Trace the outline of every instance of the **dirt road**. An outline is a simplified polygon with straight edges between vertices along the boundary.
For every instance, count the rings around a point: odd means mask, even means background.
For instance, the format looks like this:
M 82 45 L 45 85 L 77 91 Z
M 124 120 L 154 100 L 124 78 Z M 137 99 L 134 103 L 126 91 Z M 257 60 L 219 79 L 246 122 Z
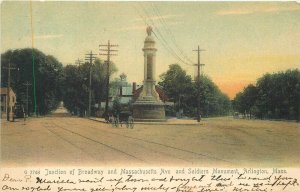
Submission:
M 67 116 L 61 113 L 54 116 L 28 119 L 25 124 L 21 120 L 13 123 L 1 122 L 1 162 L 3 166 L 79 166 L 175 166 L 203 166 L 234 167 L 252 166 L 259 167 L 300 167 L 300 128 L 299 123 L 252 120 L 240 120 L 229 118 L 218 118 L 204 119 L 200 125 L 151 125 L 137 124 L 132 130 L 124 127 L 115 128 L 110 125 L 82 118 Z

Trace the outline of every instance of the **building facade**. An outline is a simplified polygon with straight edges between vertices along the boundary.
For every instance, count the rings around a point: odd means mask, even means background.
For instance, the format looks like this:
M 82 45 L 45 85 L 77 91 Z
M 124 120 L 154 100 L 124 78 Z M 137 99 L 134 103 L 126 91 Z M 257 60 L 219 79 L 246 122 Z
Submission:
M 1 96 L 1 119 L 3 118 L 7 118 L 7 114 L 9 111 L 9 120 L 13 120 L 14 110 L 14 108 L 16 104 L 16 95 L 12 89 L 10 87 L 8 91 L 8 88 L 1 88 L 0 92 Z M 9 95 L 9 100 L 7 96 L 7 95 Z

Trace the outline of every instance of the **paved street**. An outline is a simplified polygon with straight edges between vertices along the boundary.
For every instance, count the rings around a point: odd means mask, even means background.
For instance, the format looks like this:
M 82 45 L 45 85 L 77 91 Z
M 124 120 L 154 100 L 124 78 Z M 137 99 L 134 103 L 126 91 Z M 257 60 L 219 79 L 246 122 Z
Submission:
M 264 167 L 285 166 L 300 166 L 300 160 L 300 131 L 299 123 L 252 120 L 238 120 L 230 118 L 218 118 L 204 119 L 200 124 L 188 125 L 189 120 L 182 120 L 175 124 L 136 124 L 133 129 L 127 129 L 126 126 L 116 128 L 111 125 L 92 120 L 69 116 L 62 111 L 52 116 L 28 119 L 25 124 L 22 120 L 13 123 L 1 122 L 1 158 L 3 166 L 76 166 L 80 165 L 89 166 L 167 166 L 223 166 L 260 166 Z

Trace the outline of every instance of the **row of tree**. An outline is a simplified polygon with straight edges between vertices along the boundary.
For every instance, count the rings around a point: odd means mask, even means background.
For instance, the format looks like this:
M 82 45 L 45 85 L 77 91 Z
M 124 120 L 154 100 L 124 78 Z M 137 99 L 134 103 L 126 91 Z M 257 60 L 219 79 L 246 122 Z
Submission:
M 11 74 L 11 86 L 17 96 L 17 104 L 24 107 L 25 111 L 27 111 L 26 107 L 28 102 L 28 113 L 34 113 L 34 83 L 33 76 L 35 77 L 35 81 L 37 114 L 44 115 L 49 113 L 57 108 L 62 100 L 66 108 L 71 112 L 75 114 L 82 115 L 86 113 L 88 106 L 89 78 L 90 67 L 91 69 L 92 78 L 91 89 L 92 95 L 91 106 L 94 106 L 105 100 L 107 65 L 97 58 L 93 64 L 86 63 L 79 65 L 68 65 L 64 67 L 57 59 L 50 55 L 46 55 L 39 50 L 26 48 L 26 49 L 9 50 L 1 55 L 1 87 L 7 87 L 8 77 L 7 69 L 10 62 L 12 67 Z M 117 71 L 116 67 L 112 64 L 110 67 L 110 75 Z M 27 88 L 25 85 L 28 81 L 30 85 L 28 88 L 28 101 L 27 99 Z M 33 74 L 33 57 L 34 61 L 35 74 Z M 112 86 L 115 87 L 116 82 L 112 81 Z
M 62 86 L 61 86 L 63 79 L 63 65 L 55 58 L 53 56 L 47 55 L 36 49 L 22 49 L 10 50 L 2 54 L 1 55 L 1 87 L 7 87 L 8 81 L 8 75 L 7 71 L 10 63 L 12 68 L 11 73 L 11 86 L 16 94 L 17 96 L 17 103 L 24 106 L 26 109 L 27 99 L 27 88 L 24 84 L 28 82 L 32 85 L 29 87 L 28 98 L 28 111 L 33 113 L 34 109 L 34 99 L 33 84 L 34 86 L 33 75 L 35 75 L 36 93 L 36 112 L 43 115 L 48 113 L 53 110 L 57 108 L 59 104 L 62 99 L 63 93 Z M 32 60 L 34 57 L 35 73 L 33 74 L 33 65 Z
M 179 64 L 173 64 L 169 66 L 168 71 L 164 73 L 160 76 L 161 81 L 157 83 L 163 88 L 170 100 L 174 102 L 175 106 L 174 111 L 166 111 L 173 115 L 177 111 L 182 111 L 184 116 L 195 117 L 197 113 L 197 104 L 198 86 L 197 82 L 200 83 L 200 114 L 203 116 L 217 116 L 228 115 L 231 110 L 231 104 L 229 98 L 219 90 L 219 89 L 206 75 L 201 75 L 200 82 L 196 81 L 196 82 L 193 81 L 190 75 L 187 75 L 186 71 L 181 68 Z
M 16 70 L 12 70 L 11 81 L 11 86 L 16 93 L 18 104 L 26 107 L 27 99 L 25 82 L 30 82 L 28 101 L 28 112 L 34 112 L 33 77 L 33 66 L 32 59 L 34 56 L 35 66 L 36 97 L 37 113 L 43 115 L 48 113 L 57 108 L 60 102 L 63 101 L 66 108 L 73 114 L 84 115 L 88 107 L 89 81 L 89 74 L 91 69 L 92 78 L 91 89 L 92 94 L 91 102 L 91 106 L 98 105 L 105 100 L 107 65 L 97 58 L 93 65 L 86 63 L 79 65 L 68 65 L 64 67 L 59 61 L 52 56 L 47 55 L 36 49 L 26 49 L 9 50 L 1 55 L 1 86 L 6 88 L 8 79 L 6 70 L 10 61 Z M 161 80 L 159 84 L 170 98 L 175 104 L 175 108 L 171 110 L 170 114 L 174 116 L 176 111 L 183 110 L 185 116 L 195 116 L 197 110 L 195 106 L 197 106 L 197 85 L 178 64 L 170 65 L 168 72 L 161 75 Z M 212 81 L 207 76 L 202 76 L 201 81 L 201 114 L 207 116 L 218 116 L 227 114 L 230 109 L 230 103 L 228 97 L 222 93 Z M 110 85 L 113 89 L 119 87 L 119 81 L 113 80 Z M 110 76 L 117 71 L 115 65 L 111 65 L 110 70 Z M 95 113 L 95 107 L 92 107 L 92 113 Z
M 282 72 L 271 74 L 267 74 L 263 76 L 257 80 L 256 85 L 251 84 L 245 87 L 243 91 L 237 94 L 233 101 L 233 106 L 235 110 L 241 113 L 245 114 L 249 114 L 250 117 L 254 116 L 258 118 L 265 119 L 285 119 L 300 120 L 300 73 L 298 69 L 293 70 L 289 70 Z
M 89 63 L 85 63 L 77 66 L 75 65 L 67 65 L 64 69 L 64 78 L 63 85 L 64 89 L 63 94 L 63 99 L 64 105 L 71 113 L 79 115 L 84 116 L 88 109 L 89 89 L 89 74 L 91 69 L 91 114 L 95 114 L 97 109 L 99 109 L 101 102 L 105 101 L 106 97 L 106 93 L 107 69 L 107 64 L 98 59 L 96 59 L 92 65 Z M 110 64 L 110 76 L 117 71 L 117 69 L 114 64 Z M 110 84 L 110 90 L 114 89 L 118 85 L 114 79 Z M 99 106 L 95 106 L 96 103 Z
M 7 73 L 7 69 L 10 63 L 13 68 L 11 78 L 11 86 L 16 93 L 17 97 L 17 103 L 24 106 L 26 109 L 27 98 L 25 82 L 33 84 L 29 88 L 28 102 L 29 112 L 34 112 L 33 75 L 33 67 L 32 58 L 34 58 L 35 64 L 36 97 L 37 109 L 37 113 L 43 115 L 48 113 L 56 109 L 62 100 L 65 106 L 70 112 L 80 115 L 84 115 L 88 107 L 89 75 L 90 69 L 92 74 L 91 93 L 92 91 L 91 106 L 98 105 L 105 100 L 107 71 L 107 65 L 97 58 L 93 65 L 86 63 L 79 65 L 68 65 L 64 67 L 54 56 L 47 55 L 36 49 L 26 49 L 9 50 L 1 55 L 1 87 L 6 87 L 8 78 Z M 238 93 L 232 102 L 232 106 L 228 97 L 220 91 L 218 87 L 206 75 L 201 75 L 200 82 L 200 112 L 202 116 L 220 116 L 230 114 L 232 110 L 245 114 L 259 118 L 273 118 L 294 119 L 299 120 L 300 116 L 300 73 L 298 69 L 272 74 L 267 74 L 257 80 L 256 85 L 248 85 L 242 92 Z M 168 115 L 175 115 L 180 112 L 185 116 L 194 117 L 197 113 L 197 106 L 198 84 L 177 64 L 172 64 L 166 72 L 161 74 L 159 84 L 171 101 L 175 104 L 173 108 L 167 108 Z M 117 90 L 120 85 L 119 81 L 115 79 L 110 84 L 111 90 Z M 118 70 L 113 63 L 110 68 L 110 76 Z M 114 101 L 114 106 L 118 106 L 118 102 Z M 92 107 L 94 114 L 97 107 Z

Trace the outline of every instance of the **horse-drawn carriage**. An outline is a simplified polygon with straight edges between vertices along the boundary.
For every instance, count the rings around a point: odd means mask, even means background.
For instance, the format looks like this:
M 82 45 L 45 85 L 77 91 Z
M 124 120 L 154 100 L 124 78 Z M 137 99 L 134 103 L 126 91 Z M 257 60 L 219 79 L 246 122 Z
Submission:
M 119 127 L 120 124 L 121 128 L 123 124 L 125 124 L 127 128 L 133 128 L 134 126 L 134 120 L 132 116 L 132 113 L 128 111 L 123 111 L 118 114 L 112 114 L 108 115 L 108 117 L 106 119 L 107 122 L 112 124 L 115 127 Z

